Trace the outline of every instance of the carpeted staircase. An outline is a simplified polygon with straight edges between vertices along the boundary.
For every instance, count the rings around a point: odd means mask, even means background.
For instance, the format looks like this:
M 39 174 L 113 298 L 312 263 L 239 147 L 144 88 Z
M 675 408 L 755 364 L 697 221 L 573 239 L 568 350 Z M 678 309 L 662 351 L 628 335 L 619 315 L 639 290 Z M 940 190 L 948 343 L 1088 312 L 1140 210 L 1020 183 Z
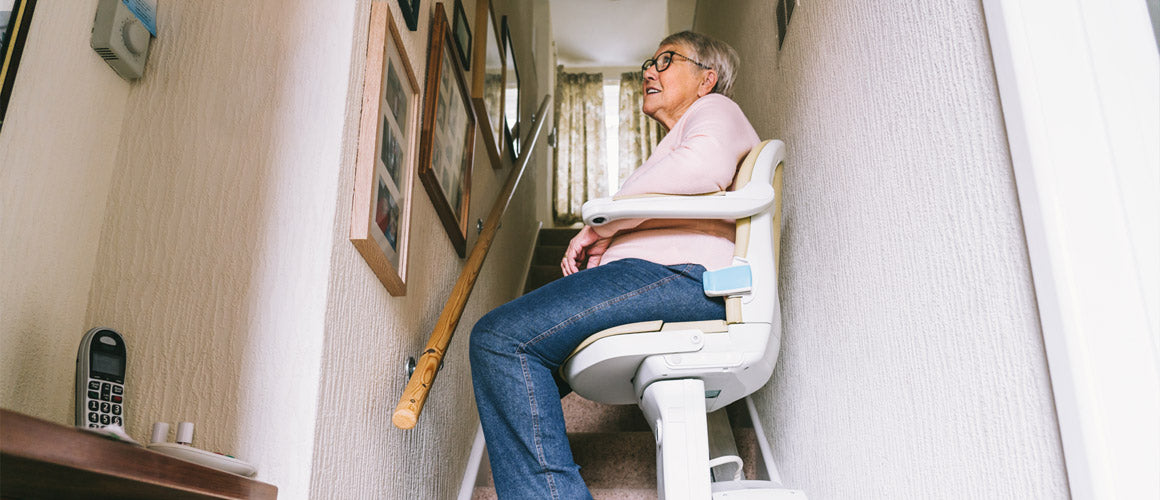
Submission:
M 574 457 L 595 500 L 640 500 L 657 498 L 655 440 L 639 408 L 635 406 L 612 406 L 589 401 L 571 393 L 562 400 L 566 422 Z M 578 230 L 567 228 L 541 229 L 525 288 L 525 293 L 562 276 L 559 264 L 568 243 Z M 758 447 L 753 427 L 743 401 L 730 405 L 726 410 L 736 439 L 739 455 L 745 462 L 744 474 L 748 478 L 756 477 Z M 492 481 L 491 472 L 485 455 L 472 496 L 472 500 L 488 500 L 497 498 Z
M 547 283 L 563 277 L 560 266 L 561 260 L 570 241 L 579 231 L 579 229 L 567 228 L 544 228 L 540 230 L 524 290 L 525 294 Z

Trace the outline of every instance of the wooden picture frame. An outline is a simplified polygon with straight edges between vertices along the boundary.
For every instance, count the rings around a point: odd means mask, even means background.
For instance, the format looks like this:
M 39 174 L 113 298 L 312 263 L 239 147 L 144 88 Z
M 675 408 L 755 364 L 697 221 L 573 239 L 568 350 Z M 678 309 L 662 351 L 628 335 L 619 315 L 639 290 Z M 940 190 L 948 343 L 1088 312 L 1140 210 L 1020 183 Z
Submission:
M 22 53 L 30 26 L 33 12 L 36 4 L 36 0 L 8 0 L 12 7 L 8 10 L 0 10 L 0 21 L 0 129 L 2 129 Z
M 421 0 L 398 0 L 398 4 L 405 23 L 409 31 L 416 31 L 418 27 L 418 22 L 420 10 L 420 4 Z
M 472 75 L 471 99 L 480 127 L 492 168 L 499 169 L 503 167 L 502 155 L 508 142 L 504 139 L 503 110 L 504 84 L 505 69 L 500 26 L 491 6 L 491 0 L 478 0 L 476 4 L 475 23 L 478 35 L 473 39 L 472 58 L 475 69 Z
M 351 217 L 350 240 L 391 295 L 400 296 L 405 294 L 413 178 L 419 155 L 418 130 L 420 117 L 421 89 L 388 6 L 385 2 L 372 2 L 371 9 L 355 175 L 354 195 Z
M 521 148 L 519 135 L 520 131 L 520 79 L 511 37 L 511 31 L 507 16 L 503 17 L 502 35 L 505 58 L 504 99 L 503 109 L 505 128 L 505 139 L 507 143 L 510 158 L 513 162 L 518 158 Z
M 436 3 L 429 43 L 420 152 L 419 176 L 456 251 L 462 259 L 466 254 L 471 175 L 475 135 L 475 118 L 461 68 L 451 45 L 452 32 L 442 3 Z
M 469 53 L 472 42 L 472 37 L 471 28 L 464 9 L 461 0 L 454 0 L 452 31 L 457 53 L 465 71 L 469 71 L 471 68 Z

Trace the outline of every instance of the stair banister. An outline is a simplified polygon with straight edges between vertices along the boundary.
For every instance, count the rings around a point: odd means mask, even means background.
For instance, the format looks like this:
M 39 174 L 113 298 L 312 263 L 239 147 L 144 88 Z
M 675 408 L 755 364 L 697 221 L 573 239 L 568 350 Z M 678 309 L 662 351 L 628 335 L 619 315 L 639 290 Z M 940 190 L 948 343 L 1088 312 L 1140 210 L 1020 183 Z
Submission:
M 545 95 L 538 109 L 526 141 L 521 143 L 527 145 L 513 167 L 485 222 L 482 230 L 469 256 L 435 325 L 430 338 L 411 376 L 392 417 L 393 424 L 400 429 L 411 429 L 416 425 L 444 356 L 491 246 L 503 215 L 526 168 L 542 128 L 551 95 Z

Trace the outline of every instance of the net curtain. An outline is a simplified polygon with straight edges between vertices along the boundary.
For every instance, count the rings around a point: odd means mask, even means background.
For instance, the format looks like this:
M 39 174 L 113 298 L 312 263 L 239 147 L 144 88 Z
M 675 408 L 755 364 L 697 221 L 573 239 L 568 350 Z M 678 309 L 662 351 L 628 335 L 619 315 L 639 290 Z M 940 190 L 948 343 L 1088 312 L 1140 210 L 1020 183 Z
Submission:
M 557 70 L 555 108 L 557 142 L 555 163 L 554 214 L 556 225 L 566 225 L 581 221 L 581 206 L 587 200 L 607 196 L 605 155 L 604 146 L 605 123 L 603 113 L 603 76 L 599 73 L 567 73 L 561 65 Z

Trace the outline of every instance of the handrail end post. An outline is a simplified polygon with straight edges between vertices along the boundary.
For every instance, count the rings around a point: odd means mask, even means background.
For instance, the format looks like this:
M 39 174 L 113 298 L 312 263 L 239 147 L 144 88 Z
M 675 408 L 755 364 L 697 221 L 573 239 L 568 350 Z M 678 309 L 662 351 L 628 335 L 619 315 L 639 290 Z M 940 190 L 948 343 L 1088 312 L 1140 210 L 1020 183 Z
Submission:
M 397 409 L 392 417 L 392 422 L 398 429 L 408 430 L 414 428 L 417 423 L 417 415 L 413 412 L 406 409 Z

